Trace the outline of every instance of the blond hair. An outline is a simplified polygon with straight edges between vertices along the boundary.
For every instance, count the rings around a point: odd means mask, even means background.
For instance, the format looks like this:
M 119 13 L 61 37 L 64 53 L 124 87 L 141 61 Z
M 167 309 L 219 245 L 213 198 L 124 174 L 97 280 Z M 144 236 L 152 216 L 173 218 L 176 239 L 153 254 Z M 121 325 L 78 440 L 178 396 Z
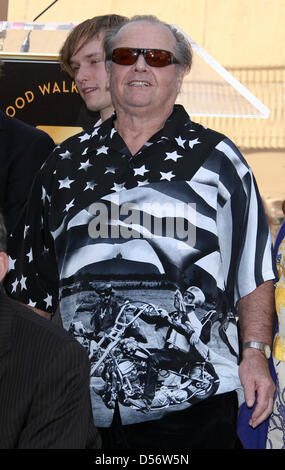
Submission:
M 64 70 L 73 78 L 74 74 L 70 64 L 70 60 L 73 55 L 91 40 L 99 35 L 102 31 L 106 31 L 126 22 L 127 18 L 126 17 L 114 14 L 98 16 L 86 20 L 76 26 L 69 34 L 60 50 L 59 59 L 62 69 Z M 80 47 L 78 48 L 79 43 Z

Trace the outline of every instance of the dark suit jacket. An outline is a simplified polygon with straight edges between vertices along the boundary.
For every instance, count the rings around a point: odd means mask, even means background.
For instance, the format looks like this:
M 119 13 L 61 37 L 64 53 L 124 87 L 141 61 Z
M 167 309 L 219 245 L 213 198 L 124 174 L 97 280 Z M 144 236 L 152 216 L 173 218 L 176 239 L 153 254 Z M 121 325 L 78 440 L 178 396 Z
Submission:
M 48 134 L 15 118 L 8 117 L 0 110 L 0 207 L 3 213 L 7 230 L 10 234 L 18 220 L 30 190 L 34 176 L 53 149 L 55 145 L 53 141 Z
M 1 293 L 0 298 L 0 449 L 65 449 L 98 448 L 100 444 L 100 437 L 93 424 L 89 390 L 89 381 L 90 363 L 86 352 L 80 344 L 65 330 L 45 319 Z

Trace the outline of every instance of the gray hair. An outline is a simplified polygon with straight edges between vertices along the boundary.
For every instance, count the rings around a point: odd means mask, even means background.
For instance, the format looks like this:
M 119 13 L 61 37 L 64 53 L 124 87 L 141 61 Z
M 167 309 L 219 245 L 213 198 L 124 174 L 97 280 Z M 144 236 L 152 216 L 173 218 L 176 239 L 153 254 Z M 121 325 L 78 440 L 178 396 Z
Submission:
M 155 24 L 159 25 L 164 26 L 169 29 L 173 36 L 175 40 L 175 49 L 174 54 L 178 62 L 177 66 L 182 68 L 186 73 L 190 72 L 191 67 L 192 63 L 192 57 L 193 55 L 191 46 L 189 42 L 184 35 L 171 25 L 161 21 L 156 17 L 152 15 L 136 15 L 131 18 L 126 22 L 111 30 L 107 31 L 104 41 L 104 46 L 106 58 L 106 63 L 107 67 L 109 67 L 117 35 L 124 26 L 134 22 L 145 21 Z
M 1 211 L 0 212 L 0 251 L 2 251 L 6 252 L 7 248 L 7 234 L 3 215 Z

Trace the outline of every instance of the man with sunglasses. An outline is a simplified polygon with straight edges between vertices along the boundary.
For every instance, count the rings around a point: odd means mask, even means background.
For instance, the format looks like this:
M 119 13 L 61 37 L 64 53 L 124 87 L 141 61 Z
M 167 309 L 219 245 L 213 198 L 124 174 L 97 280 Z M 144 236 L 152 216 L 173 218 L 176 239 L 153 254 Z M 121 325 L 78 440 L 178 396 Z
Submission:
M 104 448 L 131 449 L 171 449 L 234 448 L 236 444 L 237 392 L 243 385 L 247 404 L 253 406 L 256 391 L 258 403 L 252 415 L 251 425 L 256 426 L 271 412 L 274 388 L 262 349 L 272 342 L 273 281 L 275 274 L 270 245 L 270 233 L 251 170 L 233 143 L 224 136 L 193 122 L 182 107 L 175 104 L 184 75 L 191 67 L 192 51 L 183 35 L 154 17 L 140 16 L 105 34 L 105 49 L 111 96 L 116 113 L 90 133 L 84 132 L 62 143 L 38 175 L 28 208 L 22 253 L 14 262 L 6 283 L 7 291 L 14 297 L 52 316 L 59 302 L 64 327 L 69 329 L 71 322 L 81 321 L 85 331 L 92 333 L 92 305 L 100 301 L 94 294 L 101 283 L 110 283 L 118 294 L 119 313 L 112 328 L 92 347 L 90 388 L 95 423 L 101 430 Z M 160 363 L 152 402 L 144 406 L 144 391 L 147 384 L 146 363 L 152 352 L 162 350 L 168 338 L 165 322 L 157 320 L 159 312 L 173 313 L 174 294 L 179 293 L 181 311 L 186 311 L 182 296 L 189 286 L 197 286 L 206 296 L 195 310 L 198 325 L 213 309 L 222 324 L 239 313 L 244 352 L 240 368 L 234 351 L 238 348 L 238 334 L 226 331 L 228 342 L 220 337 L 217 322 L 213 323 L 210 334 L 200 338 L 208 352 L 205 358 L 190 357 L 184 367 L 173 359 L 171 366 Z M 179 329 L 179 349 L 189 349 L 190 342 L 187 321 Z M 123 314 L 127 299 L 137 307 L 132 321 L 125 325 Z M 131 325 L 136 323 L 147 343 L 133 337 Z M 177 343 L 174 339 L 169 345 L 175 354 Z M 83 300 L 88 309 L 77 308 Z

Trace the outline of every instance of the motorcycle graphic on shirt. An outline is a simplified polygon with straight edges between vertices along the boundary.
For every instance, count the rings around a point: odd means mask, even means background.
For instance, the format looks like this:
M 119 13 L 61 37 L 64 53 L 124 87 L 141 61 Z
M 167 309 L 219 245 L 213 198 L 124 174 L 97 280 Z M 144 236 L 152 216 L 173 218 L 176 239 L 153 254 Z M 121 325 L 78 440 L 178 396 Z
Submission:
M 70 326 L 70 330 L 87 349 L 91 363 L 91 386 L 93 391 L 107 408 L 114 409 L 116 401 L 125 406 L 144 412 L 170 407 L 187 402 L 193 404 L 216 393 L 219 386 L 219 378 L 210 360 L 210 350 L 206 343 L 207 335 L 214 321 L 218 321 L 216 310 L 208 310 L 200 321 L 195 312 L 197 307 L 205 301 L 204 293 L 197 286 L 191 286 L 182 294 L 178 288 L 173 295 L 173 310 L 169 312 L 165 309 L 153 303 L 135 300 L 128 298 L 121 299 L 116 293 L 111 284 L 104 284 L 96 288 L 97 300 L 96 304 L 89 299 L 90 308 L 92 312 L 89 330 L 76 316 Z M 85 300 L 77 309 L 78 316 L 88 308 Z M 150 341 L 150 332 L 158 338 L 156 348 Z

